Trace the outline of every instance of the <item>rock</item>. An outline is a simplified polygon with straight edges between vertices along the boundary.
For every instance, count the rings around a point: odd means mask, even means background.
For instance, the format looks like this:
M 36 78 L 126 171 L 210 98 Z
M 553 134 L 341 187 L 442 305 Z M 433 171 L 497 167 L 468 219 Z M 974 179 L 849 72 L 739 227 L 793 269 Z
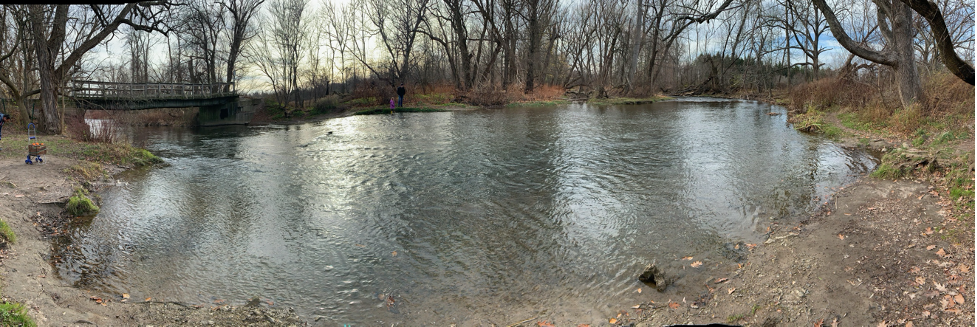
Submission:
M 727 242 L 721 250 L 721 254 L 727 259 L 737 262 L 737 263 L 745 261 L 747 258 L 748 252 L 747 247 L 743 241 L 736 243 Z
M 664 272 L 660 269 L 654 264 L 649 264 L 645 269 L 645 271 L 637 278 L 642 282 L 648 285 L 653 287 L 660 292 L 664 292 L 665 290 L 671 282 L 671 280 L 665 276 Z

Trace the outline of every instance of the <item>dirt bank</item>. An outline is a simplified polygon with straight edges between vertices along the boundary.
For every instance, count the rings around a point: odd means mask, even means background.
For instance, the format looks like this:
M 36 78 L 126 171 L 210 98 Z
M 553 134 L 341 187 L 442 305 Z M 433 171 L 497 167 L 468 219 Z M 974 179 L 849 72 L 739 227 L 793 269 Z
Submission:
M 145 299 L 127 299 L 121 294 L 98 294 L 75 288 L 59 279 L 50 262 L 51 248 L 50 238 L 62 232 L 68 220 L 74 219 L 63 214 L 63 204 L 78 184 L 65 173 L 66 169 L 81 162 L 69 158 L 46 156 L 43 164 L 26 165 L 22 159 L 3 159 L 0 163 L 0 218 L 8 223 L 17 236 L 17 244 L 8 245 L 0 258 L 3 285 L 2 292 L 3 300 L 23 303 L 31 316 L 39 326 L 142 326 L 146 325 L 163 326 L 286 326 L 304 324 L 287 308 L 279 308 L 260 303 L 232 305 L 163 303 Z M 94 185 L 113 183 L 113 179 L 93 182 Z
M 770 239 L 754 248 L 747 262 L 730 274 L 711 276 L 709 284 L 701 285 L 699 298 L 670 299 L 650 291 L 648 301 L 622 311 L 618 317 L 607 317 L 622 325 L 653 326 L 682 323 L 730 323 L 757 326 L 964 326 L 974 325 L 974 241 L 972 227 L 947 218 L 944 199 L 927 184 L 919 181 L 882 181 L 866 177 L 836 194 L 825 210 L 793 226 L 773 225 Z

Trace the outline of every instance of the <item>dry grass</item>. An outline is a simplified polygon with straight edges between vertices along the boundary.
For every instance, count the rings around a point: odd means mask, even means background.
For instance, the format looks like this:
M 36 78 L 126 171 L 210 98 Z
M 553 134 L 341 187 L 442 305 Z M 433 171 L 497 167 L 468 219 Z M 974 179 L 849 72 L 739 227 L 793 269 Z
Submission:
M 828 78 L 797 86 L 788 96 L 791 109 L 804 113 L 810 110 L 823 111 L 841 110 L 852 114 L 859 123 L 888 131 L 897 135 L 908 136 L 927 126 L 957 130 L 970 130 L 973 134 L 974 112 L 974 87 L 961 81 L 956 77 L 944 71 L 924 77 L 923 85 L 924 97 L 913 106 L 902 108 L 896 85 L 884 85 L 880 87 L 866 83 Z

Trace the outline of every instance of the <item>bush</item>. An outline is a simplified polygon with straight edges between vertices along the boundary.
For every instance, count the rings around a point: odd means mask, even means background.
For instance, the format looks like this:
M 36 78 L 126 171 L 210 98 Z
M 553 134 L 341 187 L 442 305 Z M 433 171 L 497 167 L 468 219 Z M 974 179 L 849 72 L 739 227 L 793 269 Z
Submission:
M 66 209 L 69 214 L 76 216 L 92 216 L 98 213 L 100 209 L 98 206 L 93 203 L 91 199 L 87 197 L 82 189 L 76 189 L 74 195 L 70 197 Z
M 314 102 L 310 113 L 314 115 L 330 113 L 335 112 L 339 109 L 339 97 L 336 95 L 330 95 L 319 99 Z
M 2 236 L 7 242 L 12 243 L 16 243 L 16 235 L 5 221 L 0 220 L 0 236 Z

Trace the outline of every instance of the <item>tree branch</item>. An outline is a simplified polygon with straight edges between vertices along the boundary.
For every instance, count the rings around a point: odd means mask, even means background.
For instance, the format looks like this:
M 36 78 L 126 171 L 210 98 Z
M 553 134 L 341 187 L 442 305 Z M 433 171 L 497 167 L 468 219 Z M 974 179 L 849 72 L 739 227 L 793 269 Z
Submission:
M 824 0 L 812 0 L 814 4 L 824 15 L 836 40 L 847 50 L 853 54 L 867 60 L 889 66 L 897 66 L 897 61 L 892 54 L 885 52 L 875 51 L 858 44 L 849 37 L 833 12 Z
M 936 4 L 928 0 L 900 0 L 919 14 L 929 22 L 932 35 L 936 42 L 944 65 L 956 76 L 971 85 L 975 85 L 975 74 L 974 67 L 959 57 L 955 51 L 951 36 L 948 31 L 944 18 Z

